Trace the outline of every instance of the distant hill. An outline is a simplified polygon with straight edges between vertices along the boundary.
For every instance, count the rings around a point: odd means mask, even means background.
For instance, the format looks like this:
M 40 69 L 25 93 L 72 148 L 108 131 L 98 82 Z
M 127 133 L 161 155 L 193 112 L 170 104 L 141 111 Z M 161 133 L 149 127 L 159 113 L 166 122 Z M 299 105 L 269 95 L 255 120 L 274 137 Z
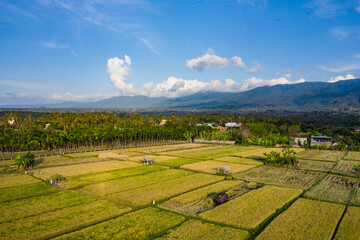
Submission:
M 159 109 L 167 109 L 165 108 L 180 109 L 215 110 L 218 109 L 230 110 L 251 109 L 265 109 L 282 108 L 291 110 L 300 109 L 311 109 L 326 110 L 355 108 L 360 109 L 360 79 L 340 81 L 335 83 L 319 82 L 309 82 L 294 84 L 270 86 L 259 87 L 245 92 L 235 93 L 201 92 L 189 96 L 167 99 L 169 98 L 152 98 L 144 96 L 125 96 L 115 97 L 99 101 L 82 103 L 70 102 L 42 105 L 49 108 L 131 108 L 144 109 L 148 108 Z M 41 107 L 36 105 L 22 105 L 20 106 L 6 106 L 9 107 Z
M 351 107 L 356 108 L 360 108 L 360 79 L 341 81 L 335 83 L 319 82 L 308 82 L 295 84 L 281 85 L 260 87 L 249 91 L 229 94 L 217 98 L 207 99 L 199 99 L 199 102 L 191 101 L 185 102 L 182 98 L 174 99 L 173 101 L 179 100 L 176 107 L 181 108 L 206 109 L 233 109 L 260 108 L 283 108 L 292 109 L 296 108 L 307 109 L 320 109 L 327 110 L 335 108 L 347 108 Z

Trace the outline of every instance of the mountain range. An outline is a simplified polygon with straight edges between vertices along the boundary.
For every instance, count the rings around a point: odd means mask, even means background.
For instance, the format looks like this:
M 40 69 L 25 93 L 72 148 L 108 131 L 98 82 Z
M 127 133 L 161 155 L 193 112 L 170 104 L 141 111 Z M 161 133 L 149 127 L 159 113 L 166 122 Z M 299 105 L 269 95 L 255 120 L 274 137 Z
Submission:
M 304 110 L 307 109 L 330 110 L 339 109 L 360 109 L 360 79 L 340 81 L 334 83 L 322 82 L 306 82 L 302 83 L 259 87 L 245 92 L 233 93 L 207 92 L 199 92 L 195 94 L 187 96 L 174 98 L 166 98 L 162 97 L 156 98 L 152 98 L 144 96 L 120 96 L 94 102 L 66 102 L 42 105 L 47 108 L 96 108 L 141 109 L 170 109 L 218 110 L 222 109 L 227 110 L 254 109 L 269 109 L 282 108 L 291 110 L 300 109 Z M 41 107 L 38 105 L 15 105 L 11 106 L 2 106 L 5 108 L 32 108 Z

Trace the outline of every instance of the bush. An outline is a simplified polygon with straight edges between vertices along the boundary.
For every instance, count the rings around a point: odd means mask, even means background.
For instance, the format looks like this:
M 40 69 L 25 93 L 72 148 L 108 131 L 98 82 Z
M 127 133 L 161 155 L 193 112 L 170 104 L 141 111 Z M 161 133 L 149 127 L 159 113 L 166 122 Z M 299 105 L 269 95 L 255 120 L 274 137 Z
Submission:
M 33 166 L 33 165 L 35 161 L 35 155 L 29 152 L 24 155 L 20 155 L 20 154 L 16 156 L 16 157 L 13 161 L 14 166 L 18 169 L 27 169 Z

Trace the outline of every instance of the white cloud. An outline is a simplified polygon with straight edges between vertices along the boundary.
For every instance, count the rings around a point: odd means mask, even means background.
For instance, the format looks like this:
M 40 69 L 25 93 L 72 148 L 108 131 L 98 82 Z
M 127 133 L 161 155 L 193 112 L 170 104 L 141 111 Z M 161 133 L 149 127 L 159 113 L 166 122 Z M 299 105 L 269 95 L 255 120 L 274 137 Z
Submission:
M 360 54 L 357 54 L 352 57 L 356 58 L 360 58 Z
M 340 40 L 344 40 L 348 38 L 349 37 L 351 33 L 347 30 L 346 30 L 342 27 L 336 27 L 332 29 L 331 32 L 336 38 Z
M 143 85 L 143 90 L 138 91 L 141 95 L 145 95 L 151 97 L 171 97 L 169 98 L 184 96 L 193 94 L 202 90 L 207 86 L 207 83 L 200 81 L 196 80 L 186 80 L 181 78 L 177 78 L 171 75 L 168 79 L 161 83 L 155 84 L 152 82 L 147 83 Z
M 237 56 L 235 56 L 231 58 L 231 60 L 237 67 L 245 69 L 247 68 L 243 61 L 242 62 L 242 58 Z
M 256 73 L 260 71 L 261 71 L 261 66 L 258 62 L 254 61 L 253 64 L 254 66 L 251 68 L 247 70 L 247 72 L 252 73 Z
M 356 70 L 360 69 L 360 63 L 349 63 L 351 64 L 332 66 L 318 66 L 318 68 L 326 71 L 333 72 L 340 72 L 347 71 Z
M 133 85 L 126 82 L 126 77 L 130 75 L 131 58 L 125 54 L 124 60 L 116 57 L 114 58 L 108 59 L 108 71 L 111 81 L 114 85 L 117 88 L 121 91 L 120 95 L 145 95 L 151 97 L 167 97 L 171 98 L 189 95 L 202 91 L 227 92 L 240 92 L 263 86 L 271 86 L 279 84 L 290 84 L 304 82 L 305 80 L 303 79 L 293 82 L 284 77 L 267 80 L 253 77 L 248 79 L 243 82 L 238 82 L 231 79 L 226 79 L 224 83 L 218 80 L 214 80 L 210 82 L 204 82 L 196 79 L 190 80 L 179 78 L 172 76 L 160 83 L 156 84 L 153 82 L 144 83 L 141 88 L 135 89 Z M 230 60 L 238 65 L 244 66 L 240 57 L 234 57 Z M 256 72 L 260 70 L 260 64 L 254 62 L 255 66 L 253 72 Z M 211 52 L 203 56 L 210 55 L 212 52 Z M 208 65 L 201 65 L 203 68 Z M 291 72 L 291 70 L 286 70 L 286 72 Z M 195 66 L 199 67 L 201 66 L 197 65 Z
M 331 83 L 333 83 L 344 80 L 356 79 L 356 77 L 351 74 L 347 74 L 345 77 L 341 76 L 334 77 L 330 78 L 328 82 Z
M 49 48 L 60 49 L 66 48 L 70 47 L 66 44 L 59 44 L 55 41 L 51 41 L 47 42 L 44 42 L 40 44 L 45 48 Z
M 123 95 L 134 95 L 135 91 L 133 85 L 134 84 L 130 84 L 126 83 L 126 78 L 130 75 L 131 71 L 131 59 L 129 56 L 125 55 L 124 60 L 117 57 L 112 58 L 108 59 L 107 65 L 108 69 L 107 71 L 109 75 L 110 80 L 114 85 L 116 88 L 120 90 Z
M 186 60 L 186 67 L 187 67 L 191 69 L 196 69 L 200 72 L 204 70 L 204 68 L 208 68 L 213 66 L 217 66 L 220 68 L 226 67 L 227 66 L 229 62 L 228 59 L 220 57 L 216 55 L 211 53 L 207 53 L 207 54 L 197 58 L 189 60 Z
M 287 78 L 291 78 L 292 72 L 292 70 L 291 69 L 287 69 L 285 70 L 276 72 L 276 76 L 283 76 Z
M 51 86 L 47 84 L 34 82 L 17 81 L 1 80 L 0 78 L 0 87 L 1 85 L 4 86 L 13 87 L 17 88 L 26 89 L 36 90 L 41 89 L 50 88 Z
M 103 94 L 83 94 L 63 93 L 57 94 L 59 93 L 55 94 L 54 94 L 48 97 L 47 100 L 53 103 L 56 102 L 72 101 L 77 102 L 97 101 L 110 98 L 113 97 L 120 96 L 120 94 L 119 93 Z
M 247 69 L 247 72 L 254 73 L 258 72 L 261 70 L 261 66 L 258 62 L 254 61 L 253 64 L 254 66 L 248 70 L 246 65 L 243 61 L 241 57 L 237 56 L 233 56 L 232 58 L 226 58 L 215 55 L 213 49 L 209 48 L 206 54 L 200 57 L 189 60 L 186 60 L 186 67 L 192 69 L 196 69 L 200 72 L 201 72 L 206 68 L 217 66 L 220 68 L 224 68 L 224 67 L 228 66 L 229 62 L 240 68 Z

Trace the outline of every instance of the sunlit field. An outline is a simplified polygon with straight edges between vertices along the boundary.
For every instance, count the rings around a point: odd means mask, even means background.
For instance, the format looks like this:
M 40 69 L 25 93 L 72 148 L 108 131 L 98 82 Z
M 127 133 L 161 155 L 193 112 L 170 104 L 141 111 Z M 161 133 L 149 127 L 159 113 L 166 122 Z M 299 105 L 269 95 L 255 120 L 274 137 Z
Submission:
M 358 166 L 358 155 L 344 152 L 296 149 L 299 166 L 269 165 L 264 163 L 264 154 L 273 151 L 282 153 L 282 148 L 247 147 L 189 143 L 165 146 L 127 149 L 123 151 L 114 151 L 90 152 L 38 158 L 33 168 L 26 171 L 2 171 L 0 178 L 0 239 L 7 239 L 205 239 L 358 239 L 360 235 L 359 227 L 360 205 L 359 175 L 355 168 Z M 229 201 L 217 206 L 213 200 L 216 194 L 226 192 Z M 61 175 L 65 180 L 54 184 L 50 182 L 54 175 Z M 144 165 L 141 160 L 148 157 L 153 158 L 154 164 Z M 217 168 L 226 166 L 231 169 L 229 173 L 219 173 Z M 9 170 L 11 162 L 7 161 L 0 164 Z

